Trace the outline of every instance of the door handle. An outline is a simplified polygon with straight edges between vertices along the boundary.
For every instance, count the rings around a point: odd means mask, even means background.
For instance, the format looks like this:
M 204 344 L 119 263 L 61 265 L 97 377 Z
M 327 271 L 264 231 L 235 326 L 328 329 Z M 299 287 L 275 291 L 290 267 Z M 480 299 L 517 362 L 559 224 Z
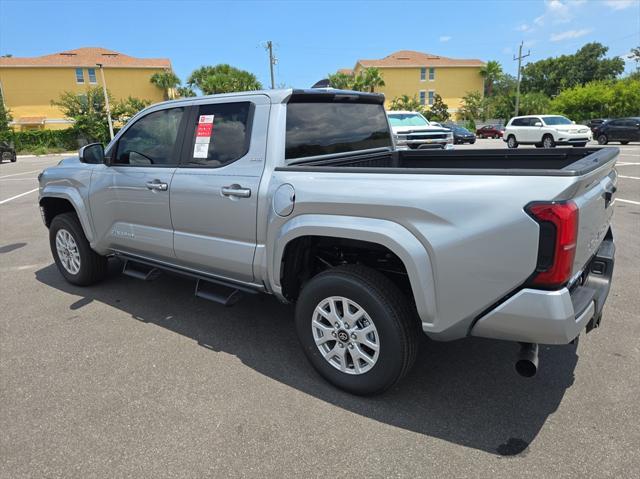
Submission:
M 243 188 L 237 184 L 233 184 L 231 185 L 222 187 L 221 192 L 223 196 L 232 197 L 249 198 L 251 195 L 251 190 L 248 188 Z
M 155 181 L 148 182 L 147 181 L 146 186 L 149 190 L 166 191 L 168 190 L 168 184 L 163 182 L 161 182 L 158 180 L 153 180 Z

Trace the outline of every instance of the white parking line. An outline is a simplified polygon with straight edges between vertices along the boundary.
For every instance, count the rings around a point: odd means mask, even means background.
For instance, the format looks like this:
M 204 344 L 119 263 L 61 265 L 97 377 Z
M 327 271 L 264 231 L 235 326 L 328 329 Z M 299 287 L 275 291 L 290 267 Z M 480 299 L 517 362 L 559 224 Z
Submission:
M 0 200 L 0 205 L 7 203 L 13 200 L 29 194 L 39 190 L 39 188 L 35 188 L 35 189 L 19 194 L 1 201 Z
M 37 170 L 33 170 L 20 173 L 17 173 L 8 175 L 0 176 L 0 179 L 16 176 L 18 176 L 35 172 L 39 172 L 43 170 L 39 169 Z
M 626 176 L 620 175 L 617 177 L 621 178 L 632 179 L 636 180 L 640 180 L 640 177 L 630 176 Z
M 30 181 L 37 180 L 37 178 L 31 177 L 29 178 L 0 178 L 0 181 Z
M 635 166 L 640 165 L 640 163 L 634 162 L 619 162 L 615 164 L 617 165 L 615 166 Z
M 616 203 L 618 201 L 623 203 L 627 203 L 636 205 L 640 205 L 640 202 L 636 201 L 628 200 L 617 198 L 615 199 Z

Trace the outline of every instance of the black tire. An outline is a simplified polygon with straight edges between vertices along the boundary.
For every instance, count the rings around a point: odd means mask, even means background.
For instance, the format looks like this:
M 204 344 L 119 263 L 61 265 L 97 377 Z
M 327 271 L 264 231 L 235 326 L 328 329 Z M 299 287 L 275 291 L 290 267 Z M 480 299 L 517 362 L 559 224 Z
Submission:
M 54 259 L 59 271 L 68 282 L 75 285 L 86 286 L 94 284 L 100 281 L 106 276 L 107 270 L 107 258 L 98 254 L 92 250 L 87 240 L 77 216 L 75 213 L 64 213 L 54 217 L 50 225 L 49 232 L 50 246 Z M 74 274 L 66 269 L 59 256 L 56 244 L 56 236 L 58 232 L 63 229 L 70 233 L 76 244 L 80 259 L 80 264 L 79 271 Z
M 621 141 L 620 143 L 623 145 L 626 145 L 630 142 L 628 141 Z
M 604 134 L 602 134 L 598 136 L 597 141 L 599 145 L 606 145 L 608 142 L 608 137 Z
M 542 144 L 544 148 L 555 148 L 555 142 L 552 136 L 548 134 L 547 134 L 543 136 L 542 140 Z
M 513 135 L 509 135 L 507 139 L 507 144 L 508 148 L 514 149 L 518 147 L 518 143 L 515 136 Z
M 410 303 L 392 281 L 377 271 L 366 267 L 355 265 L 346 265 L 327 270 L 313 277 L 304 287 L 298 298 L 295 317 L 297 334 L 307 357 L 315 369 L 328 381 L 339 388 L 358 395 L 369 395 L 381 393 L 394 385 L 404 377 L 414 363 L 417 352 L 420 328 L 418 318 Z M 321 353 L 315 342 L 312 324 L 315 309 L 324 300 L 333 296 L 342 296 L 356 303 L 366 311 L 377 330 L 380 348 L 376 362 L 368 371 L 360 374 L 349 374 L 333 366 Z M 338 340 L 331 340 L 334 344 L 330 348 L 339 347 Z
M 475 144 L 476 140 L 472 140 L 468 143 L 472 144 Z

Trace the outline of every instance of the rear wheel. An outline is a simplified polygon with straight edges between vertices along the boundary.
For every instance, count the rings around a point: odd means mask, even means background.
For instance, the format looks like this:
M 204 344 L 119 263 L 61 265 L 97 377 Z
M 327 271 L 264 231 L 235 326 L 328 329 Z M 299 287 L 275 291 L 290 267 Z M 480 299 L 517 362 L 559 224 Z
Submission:
M 550 135 L 545 135 L 542 140 L 542 144 L 544 148 L 553 148 L 556 146 L 553 137 Z
M 56 216 L 52 221 L 49 229 L 50 247 L 56 264 L 60 272 L 67 281 L 76 285 L 85 286 L 93 284 L 101 280 L 105 277 L 107 269 L 107 259 L 92 250 L 85 236 L 79 221 L 75 213 L 66 213 Z
M 304 287 L 298 299 L 296 309 L 296 329 L 304 351 L 314 368 L 328 381 L 338 387 L 354 394 L 365 395 L 380 393 L 396 384 L 409 370 L 415 360 L 419 334 L 419 321 L 406 298 L 390 280 L 376 270 L 356 265 L 346 265 L 327 270 L 312 278 Z
M 597 140 L 599 145 L 606 145 L 608 142 L 608 137 L 604 134 L 602 134 L 598 136 Z
M 510 135 L 507 140 L 507 144 L 508 148 L 516 148 L 518 147 L 518 143 L 516 140 L 515 136 L 511 135 Z

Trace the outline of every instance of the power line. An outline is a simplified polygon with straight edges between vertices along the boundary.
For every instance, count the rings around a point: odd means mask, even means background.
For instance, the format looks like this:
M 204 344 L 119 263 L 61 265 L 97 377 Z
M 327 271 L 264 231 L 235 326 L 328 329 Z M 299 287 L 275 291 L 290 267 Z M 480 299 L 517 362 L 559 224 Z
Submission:
M 513 116 L 518 116 L 519 109 L 520 91 L 521 71 L 521 67 L 522 59 L 530 56 L 530 50 L 524 55 L 522 54 L 523 42 L 519 46 L 519 53 L 517 57 L 514 55 L 513 61 L 518 60 L 517 81 L 517 86 L 515 106 L 515 115 Z

